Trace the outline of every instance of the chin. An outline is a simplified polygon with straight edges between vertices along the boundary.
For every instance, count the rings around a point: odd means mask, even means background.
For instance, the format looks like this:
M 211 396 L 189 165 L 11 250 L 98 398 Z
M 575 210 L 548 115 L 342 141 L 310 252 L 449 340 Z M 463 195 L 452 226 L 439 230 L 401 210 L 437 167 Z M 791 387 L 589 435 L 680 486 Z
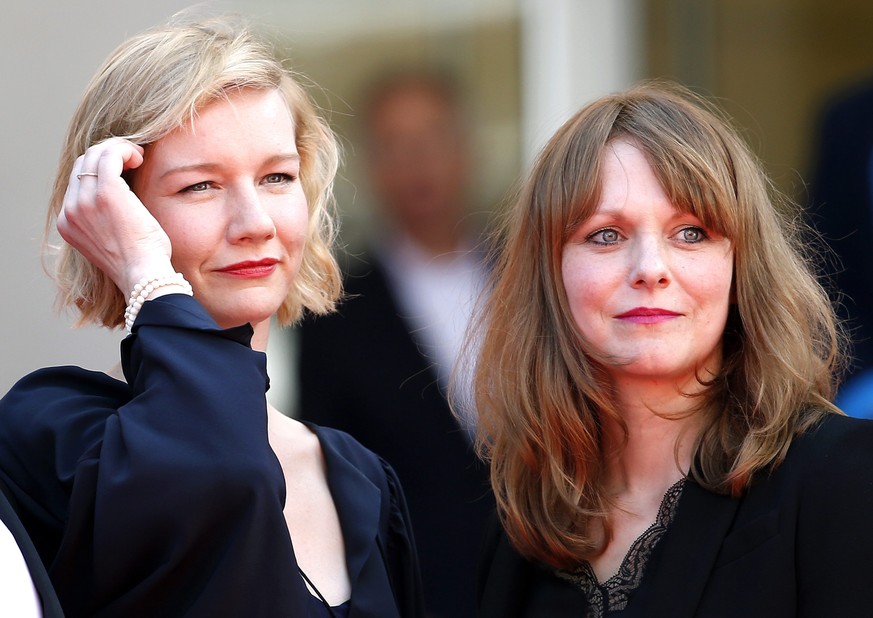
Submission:
M 279 305 L 271 304 L 260 309 L 249 306 L 240 311 L 228 311 L 225 307 L 223 311 L 209 312 L 222 328 L 229 328 L 246 324 L 250 324 L 254 326 L 270 319 L 278 312 Z
M 234 289 L 211 290 L 207 293 L 202 294 L 199 299 L 204 307 L 222 328 L 237 326 L 249 323 L 254 326 L 269 319 L 276 314 L 287 297 L 289 290 L 284 286 L 259 286 L 246 289 Z

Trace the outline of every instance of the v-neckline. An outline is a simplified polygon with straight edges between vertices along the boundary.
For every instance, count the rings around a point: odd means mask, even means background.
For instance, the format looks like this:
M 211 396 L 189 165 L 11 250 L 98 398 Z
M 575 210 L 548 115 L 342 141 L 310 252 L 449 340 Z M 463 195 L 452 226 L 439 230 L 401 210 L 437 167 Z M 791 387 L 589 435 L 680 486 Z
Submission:
M 555 571 L 558 577 L 567 581 L 584 592 L 591 606 L 600 608 L 599 616 L 606 612 L 621 609 L 626 606 L 631 592 L 639 587 L 649 560 L 655 548 L 666 533 L 675 516 L 678 504 L 686 483 L 685 476 L 667 489 L 663 497 L 654 522 L 639 536 L 631 544 L 617 570 L 614 574 L 601 582 L 588 561 L 583 561 L 577 569 Z
M 380 516 L 381 492 L 362 472 L 324 440 L 323 427 L 300 420 L 317 437 L 325 462 L 325 472 L 329 491 L 339 519 L 344 542 L 346 564 L 354 598 L 354 586 L 363 566 L 374 547 L 374 540 L 377 536 Z

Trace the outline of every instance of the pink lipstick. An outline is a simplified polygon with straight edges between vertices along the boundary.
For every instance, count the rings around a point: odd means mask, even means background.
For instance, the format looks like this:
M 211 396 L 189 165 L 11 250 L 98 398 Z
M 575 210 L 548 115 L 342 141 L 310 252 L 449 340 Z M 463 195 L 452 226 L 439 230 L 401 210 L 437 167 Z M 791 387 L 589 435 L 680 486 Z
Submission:
M 275 271 L 278 260 L 273 258 L 266 258 L 259 260 L 252 260 L 235 263 L 220 269 L 217 271 L 239 278 L 262 278 L 270 275 Z
M 679 313 L 663 309 L 657 308 L 637 307 L 614 317 L 618 319 L 639 324 L 657 324 L 674 318 L 683 315 Z

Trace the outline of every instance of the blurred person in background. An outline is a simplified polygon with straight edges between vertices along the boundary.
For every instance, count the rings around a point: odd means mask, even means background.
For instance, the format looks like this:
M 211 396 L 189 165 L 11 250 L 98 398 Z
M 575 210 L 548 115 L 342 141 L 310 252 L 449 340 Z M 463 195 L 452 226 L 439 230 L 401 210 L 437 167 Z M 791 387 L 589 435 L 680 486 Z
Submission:
M 348 297 L 336 315 L 307 320 L 300 332 L 300 383 L 302 418 L 345 430 L 386 459 L 398 473 L 407 497 L 424 580 L 426 609 L 431 617 L 462 618 L 473 616 L 475 567 L 485 522 L 494 508 L 485 470 L 473 452 L 470 430 L 452 415 L 444 387 L 460 350 L 474 302 L 486 274 L 481 255 L 476 251 L 477 233 L 471 217 L 468 191 L 472 174 L 469 132 L 456 83 L 442 73 L 405 71 L 385 76 L 370 87 L 362 113 L 362 145 L 369 182 L 378 202 L 376 229 L 363 256 L 353 257 L 344 282 Z
M 843 90 L 832 97 L 822 111 L 815 148 L 815 166 L 810 190 L 812 222 L 835 255 L 827 261 L 829 282 L 834 287 L 832 294 L 849 329 L 852 339 L 853 364 L 850 377 L 839 391 L 836 403 L 849 415 L 873 419 L 873 257 L 870 250 L 870 239 L 873 235 L 873 79 Z

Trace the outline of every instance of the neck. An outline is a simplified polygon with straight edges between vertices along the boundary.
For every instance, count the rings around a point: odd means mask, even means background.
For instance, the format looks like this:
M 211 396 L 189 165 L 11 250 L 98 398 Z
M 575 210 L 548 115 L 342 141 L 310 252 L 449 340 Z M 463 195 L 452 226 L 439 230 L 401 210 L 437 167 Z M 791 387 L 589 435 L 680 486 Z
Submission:
M 254 332 L 251 343 L 251 346 L 253 350 L 266 353 L 270 332 L 271 320 L 268 319 L 253 325 Z
M 625 446 L 609 464 L 609 484 L 615 493 L 630 493 L 649 491 L 659 494 L 680 479 L 690 468 L 694 445 L 702 422 L 701 413 L 690 411 L 698 401 L 685 395 L 674 386 L 668 389 L 656 389 L 641 393 L 635 390 L 618 389 L 617 405 L 627 429 L 627 440 Z M 621 428 L 616 425 L 611 430 L 615 443 L 621 444 Z
M 658 417 L 650 412 L 652 418 L 642 423 L 628 423 L 628 434 L 624 450 L 610 462 L 608 473 L 608 483 L 613 494 L 632 494 L 642 492 L 652 492 L 659 495 L 686 474 L 691 465 L 692 449 L 696 436 L 693 419 L 671 420 Z

